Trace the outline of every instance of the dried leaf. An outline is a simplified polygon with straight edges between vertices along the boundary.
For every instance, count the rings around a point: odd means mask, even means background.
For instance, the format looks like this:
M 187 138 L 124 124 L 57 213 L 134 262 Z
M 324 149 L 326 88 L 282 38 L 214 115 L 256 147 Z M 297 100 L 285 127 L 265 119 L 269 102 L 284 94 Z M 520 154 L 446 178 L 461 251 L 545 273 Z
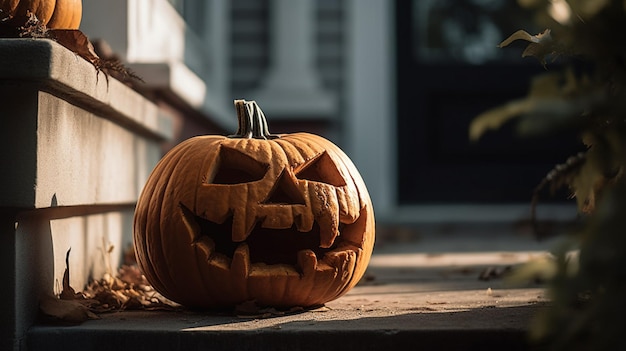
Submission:
M 112 57 L 100 58 L 93 45 L 85 34 L 79 30 L 67 29 L 50 29 L 40 22 L 32 12 L 28 12 L 28 17 L 19 19 L 5 16 L 0 12 L 0 37 L 17 38 L 45 38 L 54 40 L 94 65 L 98 72 L 103 71 L 108 82 L 109 75 L 132 86 L 137 82 L 144 82 L 141 78 L 128 68 L 116 57 Z
M 59 297 L 64 300 L 72 300 L 84 298 L 82 294 L 78 293 L 71 287 L 69 281 L 70 281 L 69 258 L 71 250 L 70 247 L 66 253 L 66 261 L 65 259 L 66 266 L 63 277 L 62 286 L 63 286 L 62 291 Z
M 146 283 L 141 272 L 138 267 L 139 266 L 133 265 L 123 265 L 118 271 L 118 276 L 121 281 L 125 283 L 130 285 L 139 286 Z
M 523 52 L 522 57 L 532 56 L 538 59 L 545 66 L 546 62 L 545 57 L 555 52 L 554 46 L 554 42 L 552 38 L 550 29 L 546 29 L 545 31 L 534 36 L 523 30 L 518 30 L 498 45 L 499 49 L 505 47 L 518 40 L 523 40 L 529 42 L 529 44 Z
M 123 64 L 117 57 L 100 58 L 93 45 L 87 36 L 79 30 L 57 29 L 52 29 L 48 31 L 48 36 L 94 65 L 98 71 L 102 71 L 106 74 L 107 80 L 109 75 L 123 82 L 143 82 L 143 79 L 137 75 Z M 108 247 L 110 251 L 114 247 Z
M 11 19 L 12 16 L 1 9 L 0 10 L 0 23 L 4 22 L 10 19 Z
M 95 302 L 91 308 L 94 311 L 99 313 L 126 310 L 130 309 L 153 310 L 176 310 L 182 307 L 159 294 L 152 288 L 136 266 L 123 265 L 118 271 L 118 275 L 114 277 L 107 275 L 101 279 L 92 281 L 83 293 L 88 298 Z
M 0 13 L 0 37 L 27 38 L 46 38 L 48 30 L 45 25 L 42 24 L 33 12 L 27 11 L 26 16 L 17 18 L 10 15 L 3 17 Z
M 79 30 L 67 29 L 50 29 L 48 32 L 50 38 L 82 57 L 89 62 L 97 66 L 99 63 L 100 59 L 96 53 L 93 46 L 86 35 Z
M 513 41 L 520 40 L 524 40 L 534 44 L 547 45 L 553 42 L 550 29 L 546 29 L 544 32 L 534 35 L 532 35 L 527 32 L 523 30 L 519 30 L 510 36 L 497 46 L 501 48 L 510 45 Z
M 59 300 L 73 303 L 71 304 L 53 305 L 49 300 L 45 306 L 48 310 L 43 314 L 51 314 L 52 319 L 67 323 L 71 320 L 77 322 L 82 318 L 81 311 L 85 309 L 91 313 L 101 313 L 131 309 L 150 310 L 176 310 L 182 307 L 159 294 L 152 288 L 136 266 L 125 265 L 120 268 L 116 278 L 107 273 L 102 279 L 92 281 L 82 293 L 76 293 L 69 283 L 70 279 L 69 260 L 71 249 L 67 250 L 66 257 L 66 267 L 63 278 L 63 287 Z M 112 250 L 106 250 L 105 254 L 110 255 Z M 64 312 L 63 308 L 70 309 Z
M 499 49 L 505 47 L 509 45 L 513 42 L 517 40 L 524 40 L 530 42 L 538 43 L 540 41 L 538 37 L 534 36 L 523 30 L 518 30 L 498 45 Z
M 69 324 L 79 324 L 90 319 L 100 319 L 97 315 L 90 311 L 89 308 L 77 301 L 60 299 L 46 295 L 40 299 L 40 306 L 39 304 L 40 311 L 45 319 L 50 322 Z

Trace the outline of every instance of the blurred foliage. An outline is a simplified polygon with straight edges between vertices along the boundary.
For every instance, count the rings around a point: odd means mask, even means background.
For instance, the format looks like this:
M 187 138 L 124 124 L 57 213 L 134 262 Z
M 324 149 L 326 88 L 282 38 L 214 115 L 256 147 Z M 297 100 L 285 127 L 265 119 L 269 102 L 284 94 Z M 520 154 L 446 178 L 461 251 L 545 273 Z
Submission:
M 531 338 L 551 350 L 626 350 L 626 339 L 624 333 L 626 322 L 626 271 L 623 267 L 626 263 L 626 238 L 623 233 L 626 228 L 626 218 L 623 213 L 626 208 L 626 182 L 618 181 L 604 196 L 585 225 L 575 236 L 575 241 L 557 250 L 556 271 L 550 283 L 551 306 L 537 315 L 531 327 Z M 574 275 L 567 252 L 575 246 L 580 246 L 577 269 Z
M 471 124 L 469 132 L 470 139 L 477 140 L 491 129 L 495 129 L 506 123 L 514 123 L 520 136 L 544 135 L 565 130 L 578 135 L 587 148 L 585 152 L 556 167 L 541 181 L 540 186 L 568 186 L 576 200 L 580 212 L 585 213 L 584 225 L 572 235 L 572 242 L 557 250 L 549 292 L 553 301 L 551 307 L 537 317 L 530 331 L 534 339 L 551 350 L 609 350 L 626 349 L 626 336 L 622 333 L 626 319 L 626 180 L 622 175 L 626 161 L 626 41 L 626 0 L 517 0 L 521 7 L 535 9 L 537 23 L 546 29 L 543 33 L 532 35 L 522 30 L 514 33 L 500 44 L 501 48 L 519 40 L 528 43 L 522 55 L 536 57 L 546 68 L 546 73 L 533 78 L 528 96 L 481 114 Z M 579 249 L 577 269 L 572 272 L 569 251 Z M 556 72 L 550 69 L 556 59 L 559 63 Z

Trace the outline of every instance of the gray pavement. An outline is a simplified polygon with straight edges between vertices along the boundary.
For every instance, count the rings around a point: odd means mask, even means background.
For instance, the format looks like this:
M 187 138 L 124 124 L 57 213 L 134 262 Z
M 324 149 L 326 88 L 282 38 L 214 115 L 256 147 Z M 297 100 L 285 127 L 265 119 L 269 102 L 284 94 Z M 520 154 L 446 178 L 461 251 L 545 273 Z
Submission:
M 490 230 L 488 235 L 475 232 L 468 236 L 442 233 L 422 233 L 400 236 L 389 234 L 379 241 L 365 277 L 358 286 L 343 297 L 317 309 L 283 314 L 263 310 L 257 315 L 244 317 L 229 313 L 146 311 L 103 314 L 101 319 L 89 321 L 79 326 L 35 326 L 30 329 L 26 343 L 29 351 L 50 350 L 232 350 L 318 350 L 322 348 L 348 350 L 415 349 L 462 350 L 523 350 L 529 348 L 526 334 L 534 314 L 546 306 L 547 300 L 543 285 L 510 286 L 496 275 L 487 281 L 478 278 L 488 270 L 499 271 L 545 254 L 547 250 L 555 245 L 555 240 L 537 243 L 530 236 Z

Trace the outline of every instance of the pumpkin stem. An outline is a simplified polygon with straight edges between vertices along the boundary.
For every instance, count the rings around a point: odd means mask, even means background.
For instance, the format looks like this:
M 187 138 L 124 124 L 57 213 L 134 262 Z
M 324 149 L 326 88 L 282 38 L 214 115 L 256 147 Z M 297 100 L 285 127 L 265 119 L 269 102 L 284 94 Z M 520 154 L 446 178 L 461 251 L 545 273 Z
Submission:
M 266 139 L 271 139 L 278 138 L 278 136 L 270 134 L 265 115 L 255 101 L 248 101 L 241 99 L 243 100 L 235 100 L 234 102 L 238 120 L 238 129 L 236 134 L 228 136 L 231 138 L 243 138 Z

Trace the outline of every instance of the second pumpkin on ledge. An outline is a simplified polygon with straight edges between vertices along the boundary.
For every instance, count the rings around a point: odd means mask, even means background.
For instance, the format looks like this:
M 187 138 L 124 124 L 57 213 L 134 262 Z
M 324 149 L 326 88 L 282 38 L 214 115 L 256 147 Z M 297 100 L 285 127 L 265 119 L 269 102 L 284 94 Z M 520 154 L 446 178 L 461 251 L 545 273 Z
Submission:
M 82 18 L 82 0 L 0 0 L 0 19 L 8 18 L 7 20 L 20 26 L 25 24 L 28 18 L 29 12 L 35 15 L 40 23 L 51 29 L 78 29 Z

